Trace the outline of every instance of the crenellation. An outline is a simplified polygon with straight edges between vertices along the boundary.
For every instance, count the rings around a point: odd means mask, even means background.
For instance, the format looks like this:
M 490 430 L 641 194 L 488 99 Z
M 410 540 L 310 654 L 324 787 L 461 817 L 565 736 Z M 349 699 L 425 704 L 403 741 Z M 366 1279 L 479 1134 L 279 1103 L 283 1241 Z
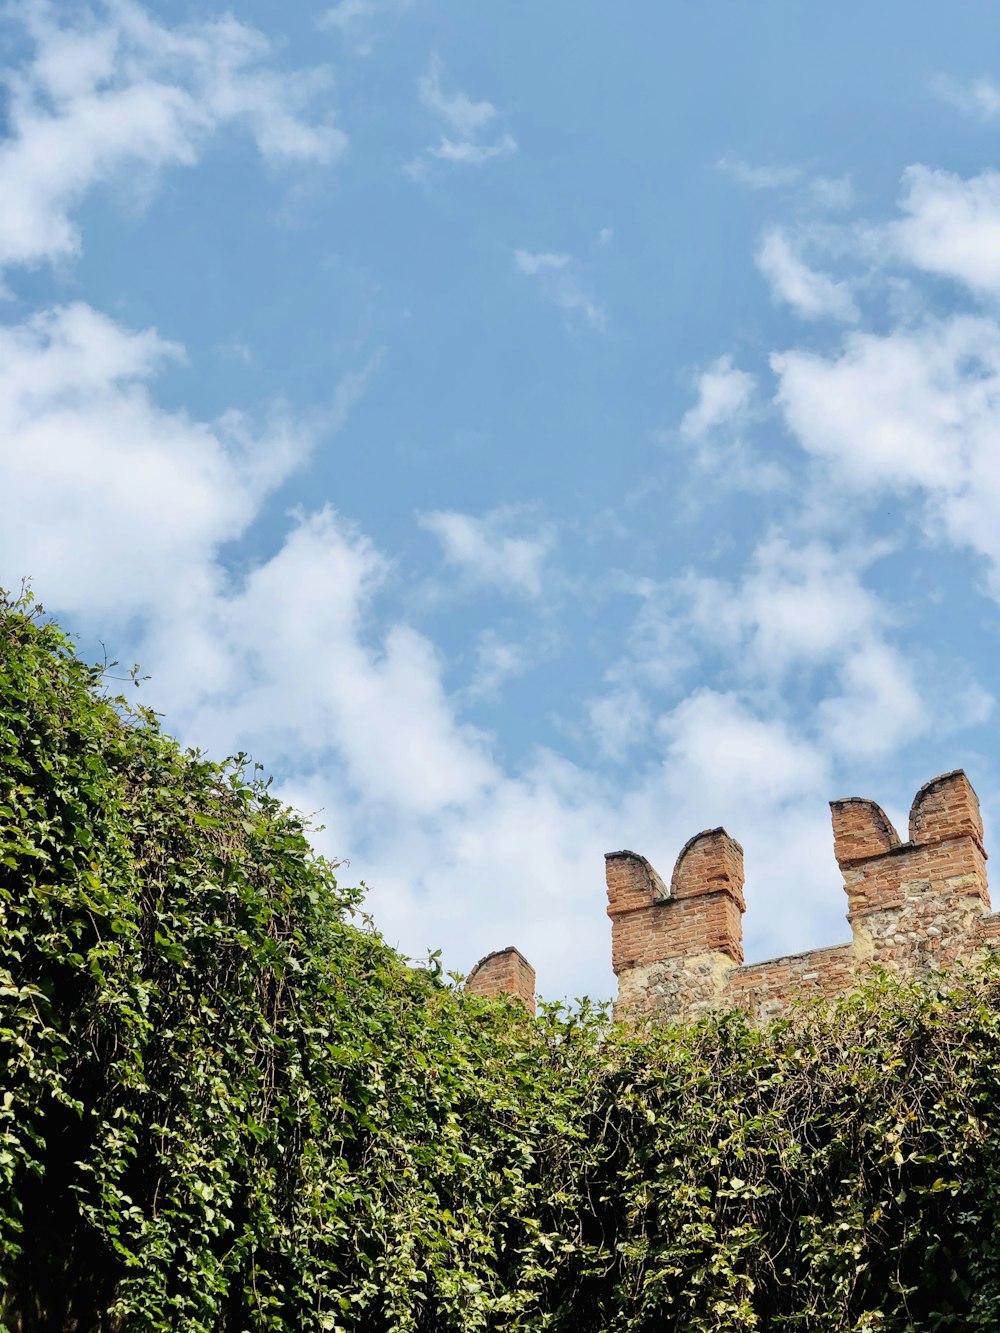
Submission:
M 523 1004 L 530 1014 L 534 1015 L 536 1010 L 535 991 L 535 969 L 513 945 L 489 954 L 477 962 L 466 979 L 465 986 L 466 992 L 490 998 L 509 996 Z
M 667 1006 L 688 974 L 699 1005 L 716 1001 L 727 968 L 742 961 L 743 849 L 721 828 L 702 831 L 684 846 L 675 864 L 669 890 L 646 859 L 626 850 L 605 856 L 609 915 L 612 922 L 612 966 L 626 992 L 659 996 Z
M 947 839 L 971 837 L 985 857 L 982 822 L 977 795 L 963 770 L 956 770 L 933 779 L 920 788 L 913 802 L 909 817 L 909 838 L 914 845 L 927 845 Z
M 633 1021 L 694 1016 L 708 1008 L 735 1005 L 764 1020 L 785 1012 L 794 1000 L 816 996 L 833 997 L 850 989 L 866 967 L 883 966 L 914 976 L 969 961 L 985 948 L 1000 943 L 1000 916 L 991 915 L 982 827 L 977 796 L 962 770 L 938 776 L 919 790 L 910 813 L 909 840 L 904 843 L 878 803 L 860 797 L 830 802 L 835 856 L 843 874 L 852 938 L 849 943 L 747 965 L 742 962 L 743 849 L 720 828 L 697 835 L 684 846 L 672 876 L 669 900 L 657 902 L 658 927 L 647 924 L 636 931 L 624 929 L 609 870 L 609 914 L 612 918 L 613 954 L 620 987 L 616 1013 Z
M 668 899 L 670 892 L 646 858 L 628 850 L 605 854 L 609 898 L 613 899 L 619 914 L 645 908 L 649 902 Z
M 860 862 L 885 853 L 898 847 L 901 843 L 897 832 L 879 805 L 873 801 L 862 798 L 848 798 L 831 802 L 835 857 L 842 870 Z
M 670 897 L 679 899 L 721 892 L 731 897 L 741 911 L 745 911 L 743 892 L 744 879 L 743 848 L 723 828 L 719 827 L 696 834 L 683 847 L 674 866 L 669 893 Z
M 743 959 L 744 868 L 742 847 L 721 827 L 696 833 L 682 848 L 667 886 L 646 858 L 628 850 L 606 854 L 607 911 L 612 923 L 612 965 L 618 981 L 617 1015 L 632 1022 L 693 1017 L 712 1009 L 734 1005 L 763 1020 L 783 1014 L 796 999 L 839 996 L 852 988 L 865 969 L 879 965 L 915 977 L 969 963 L 988 950 L 1000 948 L 1000 913 L 991 912 L 979 801 L 965 773 L 957 769 L 921 786 L 912 804 L 906 843 L 876 801 L 853 797 L 830 802 L 835 856 L 843 877 L 851 942 L 745 965 Z M 507 949 L 480 961 L 467 980 L 467 989 L 482 994 L 514 994 L 534 1013 L 534 972 L 516 949 Z

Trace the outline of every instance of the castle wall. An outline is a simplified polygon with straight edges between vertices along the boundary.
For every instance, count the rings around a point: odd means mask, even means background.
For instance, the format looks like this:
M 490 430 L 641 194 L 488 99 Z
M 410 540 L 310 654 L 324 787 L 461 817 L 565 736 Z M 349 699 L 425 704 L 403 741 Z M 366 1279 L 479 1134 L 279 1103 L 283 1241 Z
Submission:
M 848 943 L 771 960 L 731 970 L 724 979 L 720 994 L 726 1002 L 743 1008 L 763 1019 L 779 1016 L 785 1011 L 792 996 L 807 999 L 821 997 L 831 998 L 850 989 L 857 975 L 858 960 L 853 944 Z
M 688 841 L 677 860 L 669 890 L 643 856 L 627 851 L 608 854 L 606 864 L 613 967 L 620 983 L 616 1014 L 634 1020 L 696 1016 L 707 1009 L 736 1004 L 763 1020 L 784 1013 L 794 999 L 838 995 L 852 988 L 862 971 L 876 964 L 916 976 L 972 960 L 986 948 L 1000 946 L 1000 915 L 991 914 L 978 800 L 965 774 L 960 771 L 938 777 L 919 790 L 910 813 L 908 840 L 904 843 L 876 803 L 856 798 L 831 803 L 835 852 L 844 880 L 852 942 L 743 966 L 742 917 L 744 910 L 742 848 L 722 829 L 709 830 Z
M 617 1016 L 634 1021 L 686 1018 L 720 1007 L 736 1006 L 763 1020 L 782 1015 L 795 1000 L 841 995 L 852 988 L 865 970 L 877 965 L 918 977 L 973 961 L 989 949 L 1000 949 L 1000 913 L 991 913 L 979 802 L 967 776 L 960 770 L 932 779 L 914 797 L 905 843 L 876 802 L 856 797 L 831 802 L 834 852 L 843 877 L 852 939 L 847 943 L 744 966 L 742 920 L 745 911 L 743 850 L 721 827 L 691 837 L 680 853 L 668 886 L 644 856 L 627 850 L 606 854 L 608 912 L 612 926 L 612 964 L 618 980 Z M 511 995 L 534 1014 L 534 969 L 514 947 L 485 956 L 468 975 L 466 990 L 485 996 Z

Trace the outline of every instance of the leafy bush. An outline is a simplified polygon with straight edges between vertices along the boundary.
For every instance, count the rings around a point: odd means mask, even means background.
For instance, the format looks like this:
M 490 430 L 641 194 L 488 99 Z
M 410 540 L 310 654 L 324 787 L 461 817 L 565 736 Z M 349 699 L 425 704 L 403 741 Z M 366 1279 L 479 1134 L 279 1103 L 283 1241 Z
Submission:
M 390 950 L 359 914 L 360 900 L 310 848 L 302 821 L 278 802 L 245 756 L 215 764 L 164 737 L 152 712 L 105 694 L 105 671 L 81 663 L 70 640 L 24 597 L 0 603 L 0 1315 L 4 1330 L 341 1330 L 346 1333 L 548 1330 L 581 1333 L 681 1330 L 939 1330 L 999 1328 L 1000 973 L 990 966 L 937 990 L 874 976 L 858 995 L 758 1030 L 732 1012 L 689 1026 L 634 1033 L 611 1026 L 600 1006 L 548 1007 L 533 1021 L 516 1005 L 469 997 Z

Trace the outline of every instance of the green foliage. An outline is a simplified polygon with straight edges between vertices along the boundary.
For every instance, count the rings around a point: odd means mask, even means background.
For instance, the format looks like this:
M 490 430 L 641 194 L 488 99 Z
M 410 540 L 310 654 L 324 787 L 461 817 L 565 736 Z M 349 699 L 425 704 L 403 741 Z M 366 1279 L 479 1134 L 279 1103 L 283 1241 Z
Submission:
M 989 967 L 942 990 L 875 977 L 856 997 L 756 1030 L 736 1013 L 643 1034 L 613 1028 L 600 1007 L 548 1008 L 534 1022 L 516 1005 L 466 997 L 428 970 L 410 967 L 358 916 L 360 900 L 309 847 L 303 822 L 279 804 L 245 756 L 216 765 L 165 738 L 151 713 L 104 694 L 105 671 L 82 664 L 67 637 L 24 598 L 0 603 L 0 1320 L 3 1330 L 340 1330 L 347 1333 L 549 1330 L 553 1333 L 756 1330 L 992 1330 L 1000 1326 L 1000 973 Z

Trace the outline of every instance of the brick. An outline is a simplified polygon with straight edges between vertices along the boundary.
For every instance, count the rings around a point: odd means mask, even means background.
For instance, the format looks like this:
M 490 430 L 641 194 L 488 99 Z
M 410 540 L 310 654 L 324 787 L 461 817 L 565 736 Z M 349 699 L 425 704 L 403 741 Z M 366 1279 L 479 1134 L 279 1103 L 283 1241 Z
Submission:
M 858 797 L 831 802 L 835 857 L 843 872 L 852 942 L 742 967 L 743 859 L 741 847 L 720 828 L 699 833 L 683 847 L 668 889 L 646 860 L 634 852 L 611 853 L 606 859 L 609 915 L 612 921 L 612 960 L 619 984 L 618 1015 L 640 1021 L 694 1016 L 708 1008 L 735 1004 L 764 1019 L 784 1012 L 796 997 L 818 995 L 833 997 L 850 989 L 866 967 L 880 963 L 912 976 L 973 959 L 986 948 L 1000 946 L 1000 915 L 991 915 L 978 799 L 966 775 L 960 770 L 934 779 L 919 790 L 911 808 L 908 841 L 904 844 L 878 804 Z
M 523 1004 L 530 1014 L 534 1015 L 536 1007 L 535 996 L 535 970 L 519 951 L 512 946 L 492 953 L 479 960 L 466 979 L 465 991 L 491 998 L 507 995 Z

